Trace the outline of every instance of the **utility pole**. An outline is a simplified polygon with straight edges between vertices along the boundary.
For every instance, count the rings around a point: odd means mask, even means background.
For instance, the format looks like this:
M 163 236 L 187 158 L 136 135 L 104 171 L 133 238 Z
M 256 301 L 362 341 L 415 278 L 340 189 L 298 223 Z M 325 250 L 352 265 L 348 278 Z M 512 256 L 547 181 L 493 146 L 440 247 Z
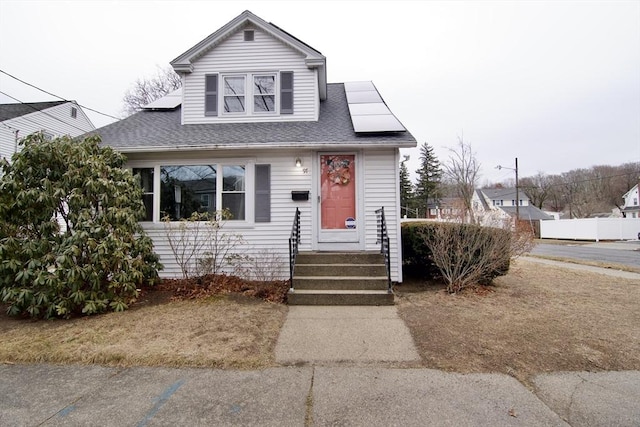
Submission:
M 515 173 L 516 203 L 516 224 L 517 226 L 517 221 L 519 221 L 519 191 L 518 170 L 518 159 L 516 156 L 515 161 Z
M 515 161 L 515 170 L 514 168 L 506 167 L 500 165 L 496 166 L 496 169 L 500 170 L 504 168 L 505 169 L 509 169 L 515 171 L 515 182 L 516 198 L 515 202 L 516 206 L 516 225 L 519 218 L 519 188 L 518 167 L 518 159 L 516 156 Z

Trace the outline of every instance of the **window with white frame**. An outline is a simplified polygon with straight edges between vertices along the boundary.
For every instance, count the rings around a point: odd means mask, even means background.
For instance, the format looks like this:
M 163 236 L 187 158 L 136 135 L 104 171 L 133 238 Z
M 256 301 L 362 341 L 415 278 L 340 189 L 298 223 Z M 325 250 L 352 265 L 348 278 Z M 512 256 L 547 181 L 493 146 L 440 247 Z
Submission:
M 223 93 L 223 102 L 224 106 L 223 111 L 226 113 L 244 113 L 246 104 L 245 99 L 245 76 L 224 76 L 223 79 L 224 88 Z
M 279 72 L 238 73 L 230 74 L 205 74 L 205 116 L 213 116 L 226 115 L 231 116 L 256 115 L 293 114 L 294 104 L 294 80 L 292 71 L 283 71 Z
M 246 165 L 242 164 L 229 165 L 216 163 L 204 165 L 160 165 L 160 216 L 176 220 L 191 217 L 194 213 L 215 215 L 217 210 L 227 210 L 230 215 L 230 220 L 246 220 Z
M 206 164 L 191 163 L 177 164 L 134 164 L 132 168 L 134 174 L 139 176 L 139 181 L 143 191 L 143 201 L 146 212 L 144 221 L 157 221 L 167 218 L 172 221 L 188 218 L 195 214 L 203 214 L 202 219 L 213 216 L 223 210 L 230 215 L 225 218 L 231 221 L 246 221 L 260 223 L 271 221 L 271 164 L 257 164 L 237 159 L 224 162 L 210 162 Z
M 223 110 L 225 114 L 255 114 L 274 113 L 276 110 L 276 74 L 250 74 L 248 75 L 241 75 L 223 76 Z M 248 106 L 247 99 L 248 96 L 253 99 Z M 251 87 L 247 89 L 247 81 L 251 81 Z
M 273 75 L 253 75 L 253 95 L 254 99 L 253 108 L 253 113 L 264 113 L 275 112 L 275 104 L 276 76 L 272 74 Z

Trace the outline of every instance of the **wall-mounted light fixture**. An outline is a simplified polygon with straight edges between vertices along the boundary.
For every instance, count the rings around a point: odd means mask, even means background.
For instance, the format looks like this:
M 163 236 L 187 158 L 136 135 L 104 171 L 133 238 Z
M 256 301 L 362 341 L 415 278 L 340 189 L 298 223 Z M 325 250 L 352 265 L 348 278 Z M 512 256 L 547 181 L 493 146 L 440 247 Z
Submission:
M 299 158 L 296 158 L 295 162 L 295 166 L 299 168 L 300 167 L 302 167 L 302 162 L 301 158 L 297 157 Z

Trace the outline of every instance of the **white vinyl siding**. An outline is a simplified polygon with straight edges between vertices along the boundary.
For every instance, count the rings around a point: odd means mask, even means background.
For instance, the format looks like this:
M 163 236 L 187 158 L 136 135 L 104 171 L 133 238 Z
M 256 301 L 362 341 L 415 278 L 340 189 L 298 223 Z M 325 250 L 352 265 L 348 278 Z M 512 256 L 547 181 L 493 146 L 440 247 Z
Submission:
M 255 29 L 255 40 L 250 42 L 244 41 L 243 31 L 238 31 L 198 59 L 193 63 L 194 71 L 183 76 L 184 100 L 182 107 L 182 124 L 209 123 L 224 123 L 280 121 L 303 121 L 318 120 L 319 106 L 317 83 L 317 74 L 315 69 L 309 69 L 305 64 L 305 58 L 301 54 L 260 30 Z M 243 74 L 271 74 L 276 75 L 281 71 L 293 71 L 294 81 L 294 105 L 293 114 L 257 114 L 205 116 L 205 75 L 215 73 L 222 75 Z M 252 98 L 246 101 L 253 103 Z M 280 95 L 276 91 L 276 97 Z
M 295 166 L 295 157 L 288 153 L 253 152 L 255 164 L 270 165 L 271 187 L 271 215 L 270 222 L 259 222 L 247 221 L 243 223 L 230 221 L 225 224 L 225 231 L 235 234 L 241 234 L 245 243 L 236 252 L 257 258 L 264 250 L 277 254 L 281 261 L 277 268 L 282 279 L 288 278 L 288 243 L 296 207 L 300 208 L 302 236 L 300 250 L 311 250 L 311 201 L 295 202 L 291 200 L 291 190 L 311 190 L 311 173 L 304 174 L 304 170 Z M 163 223 L 157 222 L 153 223 L 143 222 L 142 225 L 154 241 L 154 247 L 165 267 L 161 273 L 161 277 L 181 277 L 180 268 L 176 263 L 167 241 Z M 224 157 L 220 157 L 219 153 L 200 153 L 189 153 L 180 162 L 187 163 L 194 157 L 202 159 L 214 158 L 218 161 L 224 162 Z M 152 161 L 163 163 L 160 159 L 159 160 L 131 160 L 130 165 L 134 167 Z M 311 152 L 307 155 L 299 154 L 305 164 L 311 163 Z M 242 158 L 241 153 L 236 152 L 235 155 L 230 153 L 229 157 Z M 247 198 L 254 193 L 247 192 Z
M 75 137 L 96 129 L 84 113 L 82 109 L 69 102 L 65 103 L 40 111 L 34 111 L 26 115 L 7 120 L 0 124 L 0 157 L 10 158 L 14 154 L 16 143 L 14 129 L 18 130 L 18 139 L 20 140 L 33 133 L 44 130 L 55 137 L 66 135 Z M 72 118 L 72 108 L 76 108 L 76 118 Z
M 313 187 L 313 152 L 301 150 L 294 153 L 282 150 L 252 152 L 252 165 L 270 165 L 271 193 L 270 222 L 257 222 L 249 221 L 242 223 L 227 222 L 224 229 L 230 233 L 241 234 L 245 242 L 236 252 L 253 257 L 259 257 L 264 250 L 276 255 L 280 260 L 277 268 L 282 279 L 288 278 L 288 243 L 296 207 L 301 211 L 301 238 L 300 251 L 308 251 L 312 250 L 313 229 L 312 218 L 317 205 L 316 201 L 317 195 Z M 392 280 L 402 281 L 399 256 L 398 213 L 396 159 L 396 149 L 385 150 L 365 151 L 359 156 L 365 177 L 364 195 L 365 237 L 367 251 L 379 251 L 380 246 L 376 242 L 376 220 L 375 211 L 384 205 L 391 244 Z M 141 223 L 154 241 L 155 249 L 166 269 L 160 273 L 164 277 L 180 277 L 181 273 L 168 245 L 163 223 Z M 195 158 L 205 161 L 209 158 L 224 162 L 219 152 L 192 152 L 183 154 L 179 161 L 186 164 Z M 143 155 L 130 155 L 130 165 L 136 167 L 150 161 L 162 163 L 162 159 L 152 159 Z M 291 199 L 291 191 L 310 191 L 310 200 L 296 202 Z M 241 151 L 224 154 L 230 158 L 243 158 Z M 295 167 L 295 160 L 298 156 L 302 160 L 303 168 Z M 160 157 L 169 157 L 172 153 L 165 153 Z M 247 192 L 248 200 L 253 192 Z M 148 158 L 142 161 L 141 156 Z
M 396 155 L 398 149 L 390 149 L 377 151 L 365 151 L 363 156 L 365 172 L 364 207 L 366 224 L 365 241 L 365 250 L 370 251 L 380 251 L 380 245 L 377 240 L 376 216 L 375 211 L 384 206 L 385 215 L 390 242 L 391 264 L 391 273 L 392 281 L 402 281 L 401 262 L 401 251 L 399 231 L 399 204 L 398 197 L 399 181 L 398 163 Z

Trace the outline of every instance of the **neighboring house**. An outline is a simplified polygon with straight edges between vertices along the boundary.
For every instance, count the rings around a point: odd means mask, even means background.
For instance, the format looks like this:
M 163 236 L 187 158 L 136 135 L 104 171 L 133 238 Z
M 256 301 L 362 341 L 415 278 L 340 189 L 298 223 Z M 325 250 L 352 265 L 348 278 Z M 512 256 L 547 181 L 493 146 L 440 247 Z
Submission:
M 640 218 L 640 197 L 638 189 L 638 185 L 635 186 L 621 197 L 624 199 L 624 204 L 622 208 L 622 213 L 623 217 L 628 218 Z
M 520 221 L 528 221 L 533 224 L 536 234 L 539 235 L 539 222 L 545 220 L 554 220 L 553 216 L 547 214 L 535 206 L 530 204 L 527 196 L 520 190 L 516 198 L 516 188 L 493 188 L 491 189 L 479 189 L 475 191 L 472 200 L 473 209 L 477 220 L 483 225 L 494 226 L 504 224 L 505 221 L 511 221 L 516 215 L 518 211 Z
M 277 265 L 283 278 L 288 276 L 289 239 L 296 210 L 301 212 L 301 251 L 380 251 L 377 235 L 376 210 L 384 207 L 390 240 L 392 281 L 402 282 L 400 231 L 399 148 L 415 147 L 417 142 L 389 110 L 372 82 L 326 83 L 326 59 L 321 53 L 273 24 L 246 11 L 173 60 L 170 65 L 182 77 L 183 88 L 147 106 L 143 111 L 98 130 L 104 143 L 127 155 L 129 167 L 142 178 L 147 218 L 143 225 L 151 237 L 165 267 L 164 276 L 177 276 L 181 271 L 172 256 L 161 217 L 168 215 L 174 219 L 186 217 L 195 211 L 228 209 L 234 217 L 223 225 L 226 231 L 241 234 L 246 243 L 242 254 L 257 258 L 276 255 L 282 262 Z
M 20 148 L 18 142 L 23 138 L 36 132 L 42 132 L 48 137 L 52 138 L 67 135 L 75 137 L 96 129 L 80 106 L 73 101 L 55 101 L 51 102 L 0 104 L 0 156 L 9 159 Z
M 428 205 L 426 218 L 431 219 L 450 219 L 459 218 L 464 210 L 462 201 L 458 198 L 452 197 L 444 197 L 439 199 L 438 203 L 434 203 L 430 202 Z

